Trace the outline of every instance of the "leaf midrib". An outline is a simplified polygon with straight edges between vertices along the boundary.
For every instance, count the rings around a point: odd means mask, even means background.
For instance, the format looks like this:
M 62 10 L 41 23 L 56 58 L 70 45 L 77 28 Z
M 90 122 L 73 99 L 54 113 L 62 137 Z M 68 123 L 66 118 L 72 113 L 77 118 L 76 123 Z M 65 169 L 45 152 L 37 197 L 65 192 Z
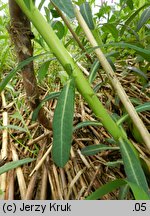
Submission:
M 67 102 L 67 97 L 69 89 L 70 83 L 67 85 L 65 96 L 64 99 L 65 97 L 64 104 L 62 112 L 61 122 L 61 126 L 60 129 L 61 127 L 60 136 L 60 146 L 61 152 L 60 150 L 61 154 L 61 158 L 64 158 L 62 157 L 63 155 L 63 151 L 62 153 L 63 145 L 63 134 L 62 130 L 63 132 L 64 119 L 63 121 L 65 114 L 65 110 L 67 109 L 65 109 Z

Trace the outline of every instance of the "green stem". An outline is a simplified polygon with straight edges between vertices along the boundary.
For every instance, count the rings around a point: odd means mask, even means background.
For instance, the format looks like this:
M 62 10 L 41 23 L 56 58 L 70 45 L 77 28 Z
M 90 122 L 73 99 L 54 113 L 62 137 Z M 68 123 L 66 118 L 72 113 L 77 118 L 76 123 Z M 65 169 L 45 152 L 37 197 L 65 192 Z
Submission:
M 46 21 L 37 8 L 33 5 L 32 4 L 30 8 L 28 8 L 25 2 L 25 0 L 16 0 L 17 3 L 26 15 L 31 21 L 35 27 L 41 35 L 53 53 L 57 58 L 65 69 L 69 75 L 73 76 L 75 80 L 76 84 L 76 86 L 78 90 L 87 102 L 89 106 L 97 117 L 98 117 L 104 126 L 114 138 L 117 142 L 120 136 L 125 138 L 126 136 L 120 129 L 110 116 L 98 98 L 95 94 L 88 81 L 83 74 L 66 49 L 56 35 L 51 27 Z

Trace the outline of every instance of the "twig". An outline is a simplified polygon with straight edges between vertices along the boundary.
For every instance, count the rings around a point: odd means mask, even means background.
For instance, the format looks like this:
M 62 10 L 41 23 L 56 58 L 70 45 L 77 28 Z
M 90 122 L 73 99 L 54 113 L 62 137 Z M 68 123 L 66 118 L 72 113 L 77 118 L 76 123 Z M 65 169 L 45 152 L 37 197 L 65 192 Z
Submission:
M 77 151 L 80 157 L 85 165 L 88 169 L 91 167 L 87 160 L 83 154 L 80 153 L 82 152 L 78 149 Z
M 96 171 L 93 176 L 93 178 L 92 178 L 88 187 L 84 195 L 85 196 L 87 196 L 89 193 L 91 189 L 91 187 L 92 187 L 95 180 L 97 176 L 100 172 L 100 167 L 99 165 Z
M 82 196 L 87 187 L 85 186 L 83 186 L 79 192 L 77 197 L 77 201 L 78 200 L 82 199 Z
M 56 189 L 56 185 L 52 177 L 52 173 L 53 174 L 50 169 L 49 158 L 49 156 L 47 156 L 46 161 L 46 165 L 48 176 L 48 178 L 50 186 L 51 192 L 51 199 L 52 199 L 56 200 L 57 198 Z
M 52 146 L 50 146 L 48 150 L 46 152 L 41 159 L 37 164 L 33 170 L 30 174 L 29 176 L 31 177 L 34 173 L 35 172 L 41 167 L 44 162 L 46 158 L 49 154 L 51 152 Z
M 72 189 L 75 184 L 84 172 L 86 168 L 81 169 L 83 170 L 79 170 L 75 177 L 73 178 L 69 186 L 69 188 L 67 196 L 67 200 L 69 200 L 69 199 L 71 192 Z M 82 186 L 85 187 L 85 186 L 86 185 Z
M 30 146 L 39 141 L 43 139 L 49 135 L 49 134 L 52 135 L 52 132 L 50 131 L 46 132 L 48 133 L 42 134 L 42 135 L 27 143 L 28 146 Z
M 71 174 L 70 168 L 71 167 L 67 165 L 69 164 L 66 164 L 65 169 L 67 175 L 68 181 L 68 189 L 67 198 L 65 199 L 67 199 L 71 196 L 71 192 L 70 188 L 69 188 L 71 183 L 73 180 L 73 178 Z M 74 184 L 73 186 L 72 184 L 72 188 L 74 195 L 74 197 L 77 197 L 77 189 Z M 73 166 L 74 165 L 70 166 L 73 167 Z
M 86 185 L 83 179 L 82 175 L 84 172 L 86 168 L 85 166 L 83 169 L 81 169 L 79 164 L 77 163 L 75 155 L 73 148 L 71 148 L 71 156 L 73 159 L 74 167 L 73 165 L 76 174 L 72 181 L 71 182 L 69 186 L 68 194 L 67 195 L 67 199 L 69 199 L 72 188 L 75 183 L 79 180 L 82 187 L 86 187 Z M 78 195 L 77 193 L 75 197 L 77 200 Z

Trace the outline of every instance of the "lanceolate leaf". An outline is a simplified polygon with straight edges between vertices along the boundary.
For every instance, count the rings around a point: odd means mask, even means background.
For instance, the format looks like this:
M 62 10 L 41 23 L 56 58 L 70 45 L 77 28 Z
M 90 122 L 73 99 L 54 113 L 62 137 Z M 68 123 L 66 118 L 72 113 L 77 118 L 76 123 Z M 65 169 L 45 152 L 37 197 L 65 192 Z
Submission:
M 120 137 L 119 142 L 120 150 L 122 155 L 123 163 L 124 161 L 124 166 L 127 177 L 129 181 L 130 182 L 135 184 L 140 187 L 147 193 L 148 193 L 148 187 L 145 176 L 140 163 L 139 158 L 138 158 L 130 144 L 125 139 L 121 138 Z
M 40 68 L 38 72 L 38 80 L 41 81 L 45 78 L 46 74 L 48 71 L 49 66 L 50 62 L 51 61 L 47 61 L 43 63 Z
M 102 29 L 104 32 L 110 32 L 115 39 L 119 38 L 118 37 L 118 31 L 115 24 L 111 23 L 105 23 L 107 24 L 103 24 Z
M 81 153 L 88 156 L 97 154 L 98 153 L 105 150 L 119 150 L 119 147 L 113 147 L 101 144 L 96 144 L 98 145 L 92 145 L 84 147 L 81 151 Z
M 61 24 L 63 23 L 57 20 L 56 20 L 54 21 L 53 21 L 51 25 L 52 27 L 59 39 L 62 39 L 64 37 L 65 33 L 65 28 L 63 24 Z
M 28 0 L 24 0 L 24 2 L 28 9 L 30 10 L 33 4 L 33 1 L 31 0 L 26 1 Z
M 53 159 L 57 166 L 62 167 L 66 164 L 69 159 L 70 152 L 72 139 L 73 127 L 73 122 L 74 106 L 75 88 L 74 84 L 74 80 L 73 79 L 68 81 L 68 82 L 64 87 L 58 99 L 57 105 L 55 109 L 53 120 L 53 140 L 52 155 Z
M 121 165 L 123 165 L 123 161 L 121 160 L 118 160 L 114 161 L 110 161 L 105 163 L 106 166 L 111 167 L 117 167 Z
M 138 68 L 136 67 L 128 66 L 128 69 L 135 72 L 137 74 L 142 77 L 146 80 L 148 81 L 148 78 L 146 74 Z
M 92 13 L 90 6 L 88 2 L 83 3 L 80 7 L 80 11 L 84 19 L 88 26 L 91 30 L 94 30 L 94 24 L 93 20 Z
M 127 182 L 121 179 L 117 179 L 119 180 L 116 180 L 109 182 L 101 187 L 99 188 L 85 199 L 88 200 L 96 200 L 101 198 L 108 193 L 109 193 L 118 188 L 122 186 L 127 184 Z
M 142 27 L 150 18 L 150 7 L 146 9 L 145 9 L 141 16 L 141 17 L 137 24 L 137 31 L 139 31 Z
M 141 105 L 136 106 L 135 108 L 137 112 L 150 111 L 150 102 L 147 102 Z M 117 121 L 117 125 L 119 125 L 123 123 L 128 117 L 129 119 L 129 115 L 127 114 L 124 115 Z
M 126 200 L 128 192 L 129 192 L 129 188 L 130 189 L 128 184 L 127 184 L 123 186 L 122 186 L 119 191 L 118 200 Z
M 133 10 L 133 1 L 131 0 L 127 0 L 126 3 L 128 7 L 132 10 Z
M 100 64 L 99 60 L 97 60 L 93 63 L 90 73 L 89 77 L 89 81 L 90 85 L 95 79 L 97 74 L 97 72 L 100 66 Z
M 149 196 L 143 189 L 139 187 L 135 184 L 123 179 L 119 179 L 109 182 L 101 187 L 99 188 L 85 199 L 88 200 L 95 200 L 100 199 L 105 195 L 120 187 L 127 185 L 129 185 L 129 186 L 131 189 L 133 193 L 136 200 L 149 200 Z
M 134 182 L 127 181 L 127 182 L 129 186 L 133 192 L 134 196 L 136 200 L 150 200 L 150 195 L 149 197 L 148 191 L 146 192 L 142 189 L 144 188 L 139 187 L 138 185 L 133 183 Z
M 27 163 L 29 163 L 35 160 L 36 159 L 29 158 L 25 158 L 27 159 L 17 160 L 19 161 L 14 161 L 7 163 L 1 167 L 0 168 L 0 175 L 10 170 L 18 167 Z
M 85 122 L 81 122 L 74 127 L 74 131 L 80 128 L 90 126 L 102 126 L 102 123 L 101 123 L 97 121 L 83 121 Z
M 131 16 L 126 20 L 124 25 L 121 29 L 120 33 L 121 37 L 123 35 L 125 30 L 128 26 L 134 19 L 139 13 L 142 9 L 146 7 L 148 4 L 146 4 L 144 5 L 136 10 L 137 11 L 133 12 Z
M 27 132 L 27 130 L 21 127 L 14 125 L 8 125 L 6 126 L 0 126 L 0 130 L 6 129 L 6 128 L 15 130 L 23 132 Z
M 71 0 L 64 0 L 66 1 L 62 0 L 51 0 L 56 6 L 66 14 L 67 14 L 69 18 L 74 18 L 75 16 L 73 7 L 72 2 Z
M 117 46 L 123 48 L 127 48 L 131 49 L 135 51 L 144 58 L 148 61 L 150 62 L 150 50 L 148 49 L 144 49 L 138 46 L 133 45 L 128 43 L 121 42 L 119 43 L 110 43 L 109 45 L 114 46 Z M 108 45 L 104 45 L 104 47 L 107 46 L 108 46 Z
M 41 0 L 38 6 L 38 8 L 40 11 L 45 2 L 45 0 Z

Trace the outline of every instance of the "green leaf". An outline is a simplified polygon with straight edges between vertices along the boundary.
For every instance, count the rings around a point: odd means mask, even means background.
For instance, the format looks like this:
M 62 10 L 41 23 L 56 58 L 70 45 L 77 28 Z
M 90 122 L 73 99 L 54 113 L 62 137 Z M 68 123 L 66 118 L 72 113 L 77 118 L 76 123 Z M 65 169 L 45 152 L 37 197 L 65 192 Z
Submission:
M 56 20 L 54 21 L 53 21 L 51 25 L 56 34 L 60 40 L 64 37 L 65 33 L 65 27 L 64 26 L 60 21 Z
M 143 6 L 139 8 L 131 14 L 131 15 L 125 22 L 123 26 L 120 31 L 120 32 L 121 37 L 124 33 L 124 32 L 129 25 L 139 13 L 140 11 L 148 5 L 150 4 L 146 4 L 144 5 Z
M 146 74 L 138 68 L 130 66 L 127 67 L 127 68 L 132 71 L 139 75 L 139 76 L 143 78 L 147 81 L 148 81 L 148 78 Z
M 109 150 L 119 150 L 119 147 L 113 147 L 101 144 L 95 144 L 97 145 L 93 145 L 87 146 L 82 149 L 81 148 L 81 153 L 87 156 L 94 155 L 102 151 Z
M 93 18 L 92 13 L 90 6 L 88 2 L 83 3 L 80 7 L 80 11 L 85 21 L 90 29 L 90 30 L 94 30 L 95 27 L 94 26 Z
M 110 161 L 105 163 L 106 166 L 111 167 L 120 167 L 120 165 L 123 165 L 123 161 L 122 160 L 119 160 L 115 161 Z
M 66 72 L 71 76 L 73 71 L 71 64 L 65 64 L 64 69 L 65 67 Z
M 9 39 L 9 36 L 7 35 L 0 35 L 0 40 L 7 39 Z
M 11 71 L 3 80 L 0 84 L 0 93 L 1 93 L 9 81 L 16 75 L 17 71 L 21 70 L 23 67 L 27 65 L 35 59 L 36 59 L 48 53 L 48 52 L 35 56 L 31 57 L 25 60 L 18 64 L 18 66 Z
M 79 6 L 85 2 L 85 0 L 78 0 L 78 1 L 74 3 Z
M 48 23 L 52 22 L 51 21 L 50 14 L 50 9 L 48 7 L 44 7 L 45 15 L 46 18 Z
M 23 128 L 15 125 L 8 125 L 6 126 L 0 126 L 0 130 L 6 129 L 6 128 L 15 130 L 23 132 L 27 132 L 26 129 Z
M 100 199 L 105 195 L 120 187 L 124 186 L 129 185 L 133 193 L 136 200 L 149 200 L 150 197 L 149 196 L 144 190 L 143 192 L 143 189 L 137 186 L 137 185 L 126 180 L 120 179 L 119 179 L 109 182 L 108 183 L 104 185 L 99 188 L 85 199 L 86 200 L 95 200 Z
M 0 11 L 4 10 L 7 6 L 7 4 L 2 4 L 4 5 L 0 6 Z
M 150 102 L 147 102 L 141 105 L 136 106 L 135 108 L 136 112 L 150 111 Z M 129 119 L 129 115 L 127 114 L 124 115 L 117 121 L 117 125 L 119 125 L 123 123 L 128 117 Z
M 123 48 L 127 48 L 131 49 L 135 51 L 145 59 L 150 62 L 150 50 L 148 49 L 143 49 L 143 48 L 127 43 L 121 42 L 119 43 L 110 43 L 109 46 L 111 45 L 112 46 L 117 46 Z M 104 45 L 104 47 L 107 46 L 109 45 Z
M 9 116 L 12 118 L 18 119 L 22 121 L 22 117 L 23 118 L 21 114 L 17 111 L 13 114 Z
M 131 189 L 133 193 L 136 200 L 149 200 L 150 198 L 149 194 L 146 193 L 143 189 L 139 187 L 135 184 L 123 179 L 119 179 L 109 182 L 106 184 L 99 188 L 87 197 L 86 200 L 95 200 L 100 199 L 105 195 L 120 187 L 125 186 L 129 186 Z
M 71 0 L 64 0 L 66 1 L 62 0 L 51 0 L 52 2 L 53 3 L 61 10 L 66 14 L 68 14 L 66 15 L 70 18 L 74 18 L 75 16 L 73 7 L 72 2 Z
M 36 120 L 38 116 L 39 111 L 45 102 L 49 101 L 49 100 L 57 98 L 60 94 L 60 92 L 53 92 L 51 93 L 44 98 L 40 103 L 37 108 L 33 111 L 32 117 L 32 121 L 36 121 Z
M 128 7 L 132 10 L 133 10 L 133 1 L 131 0 L 126 0 L 126 3 Z
M 50 11 L 52 15 L 53 18 L 57 18 L 61 16 L 59 14 L 55 9 L 50 9 Z
M 118 51 L 112 51 L 110 52 L 105 54 L 106 59 L 107 58 L 109 57 L 113 57 L 117 58 L 119 53 Z
M 116 71 L 116 69 L 115 65 L 111 59 L 112 58 L 107 57 L 106 56 L 107 60 L 114 71 Z
M 74 127 L 74 131 L 80 128 L 88 126 L 102 126 L 102 123 L 101 123 L 97 121 L 83 121 L 85 122 L 81 122 Z
M 107 183 L 99 188 L 85 199 L 88 200 L 96 200 L 101 198 L 105 195 L 122 186 L 127 184 L 128 183 L 124 180 L 120 179 L 116 180 L 115 180 Z
M 125 200 L 127 198 L 127 194 L 128 194 L 130 188 L 128 184 L 125 185 L 120 188 L 120 189 L 118 197 L 118 200 Z
M 146 9 L 145 9 L 140 18 L 137 24 L 137 28 L 136 31 L 139 31 L 142 27 L 150 18 L 150 7 Z
M 128 141 L 122 138 L 121 138 L 117 141 L 119 141 L 119 144 L 122 157 L 124 164 L 125 171 L 129 182 L 133 183 L 140 187 L 146 192 L 148 192 L 148 187 L 146 179 L 140 163 L 140 161 L 137 155 L 136 155 L 134 150 L 132 146 L 131 148 L 130 142 L 129 144 Z
M 66 67 L 65 70 L 63 70 L 59 71 L 58 76 L 60 80 L 62 85 L 64 86 L 69 79 L 69 76 L 67 72 L 66 71 Z
M 56 108 L 55 109 L 53 120 L 53 140 L 52 155 L 53 159 L 57 166 L 62 167 L 64 167 L 67 162 L 69 159 L 70 152 L 72 140 L 73 126 L 74 105 L 75 91 L 74 80 L 72 79 L 68 81 L 68 82 L 64 87 L 59 96 Z
M 104 33 L 107 32 L 111 33 L 114 38 L 117 39 L 118 37 L 118 31 L 116 27 L 116 24 L 110 23 L 105 23 L 107 24 L 103 24 L 102 29 Z
M 38 80 L 41 81 L 45 78 L 46 74 L 48 71 L 49 66 L 50 62 L 51 61 L 47 61 L 43 63 L 40 68 L 38 72 Z
M 150 196 L 147 190 L 147 192 L 146 192 L 140 187 L 134 183 L 129 181 L 127 181 L 127 182 L 131 189 L 133 193 L 136 200 L 150 200 Z
M 90 84 L 95 80 L 97 73 L 98 70 L 100 66 L 100 64 L 99 60 L 95 60 L 91 68 L 89 78 L 88 79 Z
M 30 158 L 26 158 L 24 159 L 15 161 L 9 162 L 4 165 L 1 167 L 0 168 L 0 175 L 8 171 L 23 165 L 27 163 L 29 163 L 35 160 L 36 159 Z
M 40 2 L 38 6 L 38 8 L 40 11 L 43 6 L 45 2 L 45 0 L 40 0 Z
M 26 6 L 30 11 L 31 9 L 33 4 L 33 0 L 23 0 Z

